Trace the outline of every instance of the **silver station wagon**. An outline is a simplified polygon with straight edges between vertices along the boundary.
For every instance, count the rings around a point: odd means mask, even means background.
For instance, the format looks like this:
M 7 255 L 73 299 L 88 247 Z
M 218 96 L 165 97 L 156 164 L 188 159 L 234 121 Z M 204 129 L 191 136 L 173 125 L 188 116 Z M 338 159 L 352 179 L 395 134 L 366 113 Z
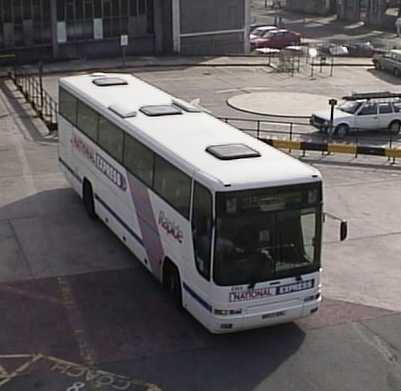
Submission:
M 396 93 L 388 92 L 379 92 L 377 93 L 357 93 L 343 98 L 343 102 L 336 107 L 333 113 L 333 122 L 331 125 L 331 114 L 329 110 L 322 112 L 312 113 L 310 120 L 310 124 L 324 133 L 332 133 L 337 136 L 343 137 L 353 131 L 373 130 L 387 130 L 394 134 L 399 134 L 401 129 L 401 95 Z
M 372 61 L 376 69 L 379 70 L 387 71 L 391 73 L 397 77 L 401 76 L 401 50 L 394 49 L 387 52 L 375 55 Z

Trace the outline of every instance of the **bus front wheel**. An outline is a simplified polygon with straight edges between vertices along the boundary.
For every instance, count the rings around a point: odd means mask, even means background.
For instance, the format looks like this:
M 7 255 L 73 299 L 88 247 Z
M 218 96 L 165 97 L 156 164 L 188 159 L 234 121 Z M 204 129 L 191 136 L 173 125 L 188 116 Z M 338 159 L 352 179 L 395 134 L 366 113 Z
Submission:
M 181 281 L 179 273 L 177 268 L 168 258 L 165 262 L 163 276 L 163 285 L 173 299 L 176 304 L 178 308 L 182 308 L 182 298 Z
M 83 200 L 84 206 L 90 218 L 95 219 L 96 217 L 95 207 L 93 193 L 92 186 L 90 182 L 86 179 L 85 179 L 83 183 Z

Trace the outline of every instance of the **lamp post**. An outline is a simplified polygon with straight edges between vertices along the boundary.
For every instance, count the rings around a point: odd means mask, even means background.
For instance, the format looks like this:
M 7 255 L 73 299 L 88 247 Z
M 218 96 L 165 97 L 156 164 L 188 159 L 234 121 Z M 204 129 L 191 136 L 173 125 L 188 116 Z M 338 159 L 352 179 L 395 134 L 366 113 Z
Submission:
M 333 129 L 334 115 L 334 111 L 335 107 L 337 104 L 338 103 L 336 99 L 331 99 L 329 100 L 330 110 L 330 119 L 329 130 L 329 134 L 332 135 L 333 133 Z
M 310 74 L 311 79 L 313 79 L 314 71 L 314 60 L 317 56 L 318 52 L 316 48 L 309 48 L 308 54 L 311 59 L 311 76 Z

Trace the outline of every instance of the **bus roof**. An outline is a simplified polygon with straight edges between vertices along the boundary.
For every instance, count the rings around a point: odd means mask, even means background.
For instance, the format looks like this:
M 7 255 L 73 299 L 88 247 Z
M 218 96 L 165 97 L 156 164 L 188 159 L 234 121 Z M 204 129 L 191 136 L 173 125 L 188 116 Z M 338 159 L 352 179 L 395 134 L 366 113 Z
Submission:
M 294 158 L 219 120 L 206 112 L 189 112 L 182 109 L 182 114 L 170 115 L 149 115 L 139 110 L 145 106 L 172 106 L 174 97 L 146 83 L 130 74 L 98 74 L 98 73 L 66 77 L 60 80 L 60 85 L 108 118 L 157 152 L 179 168 L 201 178 L 215 190 L 232 190 L 312 182 L 321 179 L 318 170 L 301 162 Z M 222 160 L 206 150 L 210 146 L 217 146 L 227 144 L 244 144 L 261 156 L 226 160 Z M 103 78 L 117 78 L 127 83 L 108 83 L 104 86 L 100 86 L 92 81 Z M 129 112 L 131 116 L 124 118 L 115 112 L 119 110 Z M 116 106 L 121 108 L 116 111 Z

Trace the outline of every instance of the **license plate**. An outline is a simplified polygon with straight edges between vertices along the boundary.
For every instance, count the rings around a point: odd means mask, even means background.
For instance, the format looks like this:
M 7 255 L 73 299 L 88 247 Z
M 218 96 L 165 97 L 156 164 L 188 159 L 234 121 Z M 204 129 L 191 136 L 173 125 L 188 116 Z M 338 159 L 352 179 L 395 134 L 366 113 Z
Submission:
M 284 311 L 280 311 L 278 312 L 267 314 L 262 315 L 262 319 L 274 318 L 277 317 L 285 315 L 286 312 Z

